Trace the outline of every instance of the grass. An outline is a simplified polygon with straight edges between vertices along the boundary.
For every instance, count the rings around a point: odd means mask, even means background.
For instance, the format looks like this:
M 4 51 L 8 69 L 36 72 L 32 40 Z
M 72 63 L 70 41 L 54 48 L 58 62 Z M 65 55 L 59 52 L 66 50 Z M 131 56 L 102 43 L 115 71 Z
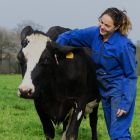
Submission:
M 21 76 L 19 75 L 0 75 L 0 140 L 45 140 L 45 139 L 40 121 L 38 116 L 35 110 L 34 105 L 32 100 L 27 100 L 19 98 L 16 94 L 18 85 L 20 84 L 21 80 Z M 140 118 L 140 94 L 139 96 L 140 90 L 140 79 L 138 82 L 138 89 L 136 103 L 135 111 L 132 124 L 130 130 L 132 134 L 132 139 L 135 140 L 139 140 L 140 138 L 140 122 L 139 124 Z M 98 136 L 99 140 L 109 140 L 104 120 L 103 113 L 101 105 L 100 106 L 98 116 L 99 116 L 98 123 Z M 91 138 L 91 134 L 88 119 L 86 119 L 82 121 L 79 132 L 79 136 L 78 140 L 90 140 Z M 60 126 L 56 126 L 56 135 L 55 140 L 59 140 L 61 139 L 59 134 L 60 134 L 62 128 L 61 124 Z

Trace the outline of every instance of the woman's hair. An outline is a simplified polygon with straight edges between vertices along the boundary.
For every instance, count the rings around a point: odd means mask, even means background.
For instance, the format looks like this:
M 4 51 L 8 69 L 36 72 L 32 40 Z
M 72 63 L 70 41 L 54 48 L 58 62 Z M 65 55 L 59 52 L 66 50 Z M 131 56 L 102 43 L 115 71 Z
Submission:
M 117 31 L 124 35 L 127 35 L 129 31 L 130 30 L 132 29 L 132 25 L 127 15 L 126 16 L 126 11 L 124 11 L 126 10 L 122 11 L 114 7 L 110 8 L 109 8 L 104 11 L 99 18 L 100 19 L 103 15 L 107 14 L 108 15 L 113 19 L 114 25 L 114 26 L 118 28 Z

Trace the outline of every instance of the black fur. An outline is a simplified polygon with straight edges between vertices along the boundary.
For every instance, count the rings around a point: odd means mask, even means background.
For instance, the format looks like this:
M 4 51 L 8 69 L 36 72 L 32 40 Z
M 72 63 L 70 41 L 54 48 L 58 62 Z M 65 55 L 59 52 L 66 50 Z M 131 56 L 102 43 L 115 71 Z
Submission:
M 96 79 L 95 65 L 92 60 L 90 56 L 89 49 L 85 48 L 66 46 L 60 46 L 53 42 L 48 42 L 46 48 L 43 53 L 38 63 L 35 68 L 32 72 L 32 80 L 36 90 L 33 96 L 36 109 L 42 123 L 44 132 L 46 136 L 46 139 L 51 140 L 49 139 L 54 138 L 55 132 L 53 125 L 53 123 L 56 124 L 62 122 L 66 125 L 68 124 L 67 119 L 72 118 L 67 129 L 65 125 L 63 130 L 66 130 L 66 140 L 70 140 L 71 136 L 76 140 L 78 136 L 78 129 L 85 112 L 86 104 L 96 99 L 97 99 L 98 103 L 100 99 L 99 95 L 98 86 Z M 90 125 L 92 129 L 92 139 L 97 140 L 97 135 L 96 131 L 97 123 L 97 112 L 98 106 L 93 109 L 93 113 L 90 114 Z M 21 65 L 27 63 L 24 61 L 24 57 L 21 50 L 18 55 L 19 60 L 22 69 L 26 68 Z M 66 58 L 67 54 L 71 52 L 73 53 L 73 58 Z M 82 110 L 82 114 L 81 119 L 77 120 L 78 113 Z M 73 107 L 72 115 L 67 116 L 67 115 Z M 50 31 L 46 35 L 53 36 Z M 24 76 L 25 70 L 22 70 Z M 28 98 L 28 95 L 22 97 Z

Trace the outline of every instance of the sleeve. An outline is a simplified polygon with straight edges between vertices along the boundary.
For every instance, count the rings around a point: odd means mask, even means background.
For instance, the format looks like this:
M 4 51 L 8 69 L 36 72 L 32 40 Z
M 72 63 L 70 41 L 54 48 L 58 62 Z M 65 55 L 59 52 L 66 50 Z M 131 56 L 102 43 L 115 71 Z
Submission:
M 92 42 L 94 38 L 96 30 L 97 30 L 97 27 L 88 27 L 90 28 L 80 29 L 75 29 L 64 33 L 60 35 L 59 36 L 57 40 L 55 41 L 61 45 L 77 46 L 80 47 L 84 46 L 85 47 L 91 47 Z
M 131 106 L 135 100 L 136 94 L 137 75 L 136 72 L 136 47 L 130 42 L 129 42 L 123 47 L 123 51 L 121 53 L 120 58 L 120 62 L 124 71 L 124 73 L 125 77 L 123 81 L 124 91 L 122 96 L 122 100 L 120 104 L 120 109 L 122 109 L 126 111 L 127 112 L 129 112 L 129 110 L 131 107 Z

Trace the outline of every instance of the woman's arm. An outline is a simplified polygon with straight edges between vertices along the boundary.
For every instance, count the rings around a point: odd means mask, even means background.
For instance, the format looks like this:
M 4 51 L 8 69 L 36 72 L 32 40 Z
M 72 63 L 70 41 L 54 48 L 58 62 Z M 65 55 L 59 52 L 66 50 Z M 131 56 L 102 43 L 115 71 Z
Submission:
M 66 45 L 75 46 L 84 47 L 82 46 L 87 47 L 85 46 L 90 47 L 91 47 L 91 45 L 97 31 L 97 27 L 88 27 L 90 28 L 81 29 L 77 29 L 66 32 L 60 35 L 59 36 L 57 40 L 55 41 L 58 43 L 62 45 Z
M 136 85 L 137 81 L 136 66 L 136 48 L 130 41 L 123 47 L 123 51 L 121 53 L 120 58 L 120 62 L 124 71 L 125 78 L 124 78 L 123 82 L 124 92 L 122 98 L 122 102 L 121 100 L 120 108 L 118 109 L 125 110 L 123 111 L 128 112 L 131 106 L 135 99 L 136 95 Z

